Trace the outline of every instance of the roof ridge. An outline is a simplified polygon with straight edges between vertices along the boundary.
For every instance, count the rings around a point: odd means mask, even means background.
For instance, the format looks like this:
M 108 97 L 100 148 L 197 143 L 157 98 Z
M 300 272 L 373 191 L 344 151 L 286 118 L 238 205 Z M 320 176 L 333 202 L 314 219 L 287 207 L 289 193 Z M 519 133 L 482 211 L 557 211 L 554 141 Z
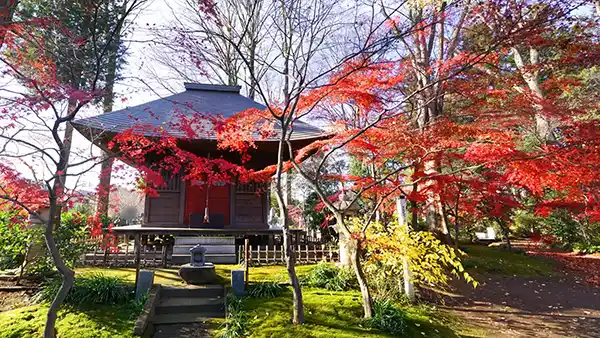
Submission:
M 224 85 L 210 84 L 198 83 L 184 82 L 184 86 L 186 90 L 194 90 L 211 91 L 215 91 L 234 92 L 239 94 L 242 87 L 237 85 L 235 86 Z

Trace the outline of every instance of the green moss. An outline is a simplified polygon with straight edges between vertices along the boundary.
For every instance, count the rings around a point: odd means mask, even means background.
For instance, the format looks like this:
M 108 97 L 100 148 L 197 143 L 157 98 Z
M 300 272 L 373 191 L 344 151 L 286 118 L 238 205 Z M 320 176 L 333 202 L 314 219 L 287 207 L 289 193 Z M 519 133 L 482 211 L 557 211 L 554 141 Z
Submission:
M 473 272 L 483 274 L 503 275 L 512 276 L 552 276 L 554 269 L 553 265 L 550 261 L 537 257 L 533 257 L 518 253 L 513 253 L 500 249 L 479 245 L 470 245 L 463 247 L 467 255 L 463 262 L 463 266 L 471 273 Z
M 106 276 L 111 276 L 123 278 L 125 280 L 133 283 L 135 280 L 135 268 L 117 268 L 95 267 L 76 268 L 76 274 L 89 274 L 100 273 Z M 174 268 L 148 268 L 155 272 L 155 283 L 166 285 L 183 285 L 184 283 L 178 275 L 178 269 Z
M 363 323 L 361 297 L 360 292 L 356 291 L 339 292 L 308 288 L 303 288 L 303 296 L 305 308 L 305 324 L 296 326 L 291 324 L 292 308 L 292 296 L 290 288 L 281 296 L 270 299 L 248 299 L 245 303 L 245 308 L 250 319 L 249 328 L 250 333 L 249 337 L 255 338 L 278 337 L 342 337 L 392 337 L 387 334 L 374 329 L 367 328 Z M 459 334 L 455 332 L 449 315 L 439 316 L 439 312 L 431 308 L 422 306 L 406 307 L 408 329 L 407 330 L 408 337 L 459 337 Z
M 259 267 L 250 267 L 249 274 L 249 282 L 287 282 L 288 278 L 287 271 L 284 266 L 261 266 Z M 76 268 L 76 274 L 101 273 L 107 276 L 121 277 L 128 281 L 135 282 L 135 268 L 117 268 L 95 267 Z M 147 268 L 155 272 L 155 283 L 166 285 L 172 285 L 179 286 L 185 284 L 178 275 L 178 268 Z M 240 265 L 215 265 L 215 267 L 220 283 L 226 285 L 230 284 L 231 271 L 235 269 L 241 269 Z M 305 275 L 315 265 L 303 265 L 295 267 L 299 276 Z
M 135 318 L 131 318 L 131 310 L 125 306 L 113 306 L 97 305 L 89 309 L 66 309 L 59 311 L 56 327 L 60 338 L 118 338 L 133 337 L 133 329 Z M 26 338 L 41 337 L 43 333 L 47 310 L 47 305 L 35 305 L 0 313 L 0 337 L 7 338 Z

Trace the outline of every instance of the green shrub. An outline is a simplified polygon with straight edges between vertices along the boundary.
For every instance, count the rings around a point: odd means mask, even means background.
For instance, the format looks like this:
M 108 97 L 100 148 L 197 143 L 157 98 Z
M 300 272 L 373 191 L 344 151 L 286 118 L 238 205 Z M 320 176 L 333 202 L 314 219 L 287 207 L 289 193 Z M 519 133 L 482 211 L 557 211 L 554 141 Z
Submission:
M 600 244 L 580 243 L 576 243 L 573 248 L 573 250 L 577 253 L 585 254 L 589 254 L 600 253 Z
M 54 238 L 60 254 L 64 261 L 71 269 L 82 265 L 85 252 L 91 249 L 90 245 L 85 241 L 89 235 L 87 218 L 88 220 L 88 215 L 76 211 L 62 212 L 60 226 L 54 231 Z M 32 237 L 32 240 L 36 240 L 41 242 L 39 246 L 42 251 L 38 258 L 27 267 L 27 273 L 40 274 L 51 271 L 55 269 L 50 256 L 45 246 L 41 228 L 36 228 L 38 233 L 37 237 Z
M 543 222 L 544 218 L 526 210 L 517 210 L 513 216 L 514 232 L 517 237 L 529 237 L 530 235 L 539 231 L 540 226 Z
M 389 300 L 376 300 L 374 303 L 374 316 L 366 320 L 367 326 L 377 329 L 395 336 L 403 336 L 407 327 L 406 322 L 406 315 L 404 311 L 398 308 Z
M 248 295 L 253 298 L 274 298 L 280 295 L 284 292 L 285 288 L 280 284 L 276 282 L 263 282 L 261 283 L 257 283 L 249 286 Z
M 144 293 L 138 298 L 140 299 L 131 298 L 124 308 L 130 313 L 130 317 L 129 318 L 133 320 L 137 318 L 142 312 L 145 306 L 146 302 L 148 298 L 148 294 Z
M 345 268 L 341 268 L 325 262 L 320 262 L 305 275 L 301 280 L 302 284 L 312 287 L 322 288 L 333 291 L 344 291 L 356 288 L 357 284 L 356 278 L 352 270 Z
M 549 217 L 545 218 L 543 222 L 546 229 L 547 233 L 553 235 L 558 239 L 561 248 L 571 249 L 574 243 L 579 241 L 581 237 L 580 225 L 577 220 L 572 217 L 567 211 L 554 211 Z
M 65 300 L 66 304 L 78 306 L 82 305 L 99 304 L 124 304 L 130 301 L 133 297 L 133 287 L 120 277 L 106 276 L 102 274 L 91 274 L 87 275 L 76 276 L 74 283 Z M 63 281 L 59 278 L 53 278 L 43 285 L 38 295 L 38 299 L 43 302 L 51 302 L 57 293 Z
M 26 253 L 27 245 L 41 235 L 41 229 L 29 226 L 22 220 L 18 217 L 16 212 L 0 211 L 0 270 L 17 268 L 22 264 Z
M 244 337 L 248 329 L 248 318 L 244 308 L 244 298 L 238 297 L 231 293 L 229 293 L 226 298 L 227 310 L 227 315 L 225 320 L 221 326 L 218 336 L 220 338 L 235 338 Z

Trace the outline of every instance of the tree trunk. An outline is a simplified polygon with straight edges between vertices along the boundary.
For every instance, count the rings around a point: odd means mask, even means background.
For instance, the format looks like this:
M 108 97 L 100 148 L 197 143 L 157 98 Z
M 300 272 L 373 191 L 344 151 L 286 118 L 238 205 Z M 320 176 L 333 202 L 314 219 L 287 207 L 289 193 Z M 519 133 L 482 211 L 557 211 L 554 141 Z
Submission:
M 519 50 L 514 46 L 511 50 L 514 57 L 515 63 L 520 71 L 525 82 L 536 100 L 541 101 L 544 99 L 544 95 L 542 89 L 541 90 L 539 71 L 537 67 L 539 63 L 539 51 L 531 46 L 529 49 L 529 64 L 525 63 Z M 543 108 L 540 102 L 534 102 L 533 106 L 538 111 L 535 115 L 536 132 L 541 141 L 545 143 L 551 143 L 556 141 L 553 131 L 558 126 L 558 121 L 550 117 L 546 116 L 542 113 Z
M 458 221 L 455 221 L 454 225 L 455 237 L 455 246 L 457 250 L 459 247 L 459 226 Z
M 448 228 L 444 218 L 442 207 L 439 194 L 430 187 L 435 183 L 426 180 L 428 190 L 426 194 L 427 198 L 426 203 L 427 203 L 426 220 L 429 231 L 433 232 L 440 240 L 446 244 L 453 244 L 449 236 Z M 439 171 L 435 170 L 438 166 L 435 160 L 430 160 L 425 162 L 424 167 L 424 171 L 426 175 L 434 175 Z
M 285 255 L 286 269 L 288 273 L 293 290 L 293 316 L 292 320 L 294 324 L 301 324 L 304 322 L 303 299 L 301 288 L 295 269 L 295 258 L 294 253 L 292 248 L 291 237 L 289 231 L 289 227 L 283 227 L 283 242 Z
M 351 257 L 351 263 L 357 279 L 361 292 L 363 300 L 363 304 L 364 318 L 371 318 L 373 315 L 373 303 L 371 295 L 369 290 L 368 283 L 363 271 L 362 265 L 360 261 L 361 256 L 362 252 L 362 244 L 360 240 L 352 240 L 351 249 L 350 247 Z
M 98 215 L 107 217 L 110 203 L 110 197 L 111 175 L 114 159 L 109 157 L 111 156 L 105 152 L 103 152 L 101 166 L 98 189 L 97 190 L 98 194 L 97 211 Z
M 350 245 L 349 240 L 345 234 L 343 230 L 342 232 L 338 227 L 338 235 L 339 257 L 339 264 L 347 266 L 351 264 L 351 254 L 349 249 Z
M 121 40 L 121 35 L 122 24 L 116 28 L 114 37 L 109 46 L 110 58 L 107 67 L 105 94 L 103 100 L 103 107 L 104 113 L 112 112 L 114 103 L 114 84 L 116 79 L 116 75 L 118 56 L 118 51 Z M 98 190 L 97 213 L 101 216 L 108 217 L 108 212 L 110 200 L 110 190 L 112 169 L 115 159 L 111 159 L 108 153 L 102 151 L 102 159 Z M 121 9 L 121 16 L 126 15 L 127 1 L 124 1 Z
M 290 224 L 288 206 L 285 202 L 284 198 L 283 183 L 283 148 L 286 136 L 286 132 L 283 122 L 282 124 L 282 135 L 279 143 L 278 158 L 278 162 L 276 174 L 276 196 L 280 211 L 280 217 L 282 221 L 284 253 L 284 259 L 286 264 L 286 268 L 293 290 L 293 315 L 292 322 L 295 324 L 300 324 L 304 322 L 303 298 L 301 288 L 295 269 L 295 258 L 291 241 L 291 235 L 289 229 Z
M 71 123 L 67 122 L 65 125 L 65 131 L 63 137 L 63 148 L 64 152 L 61 153 L 65 156 L 64 161 L 65 165 L 63 170 L 59 171 L 57 178 L 59 185 L 58 189 L 62 191 L 57 191 L 60 195 L 65 187 L 66 183 L 67 173 L 69 160 L 71 151 L 73 134 L 74 129 Z M 68 103 L 67 111 L 70 113 L 75 110 L 77 105 L 77 101 L 70 99 Z
M 62 284 L 57 293 L 48 310 L 44 334 L 44 338 L 53 338 L 57 336 L 55 327 L 58 310 L 64 301 L 74 282 L 74 271 L 68 268 L 61 257 L 55 242 L 53 235 L 55 224 L 54 224 L 60 217 L 60 208 L 56 202 L 56 198 L 55 197 L 50 200 L 50 216 L 45 225 L 44 238 L 53 262 L 62 277 Z
M 508 251 L 511 252 L 512 252 L 512 246 L 509 237 L 509 231 L 503 221 L 500 221 L 498 222 L 502 230 L 507 246 Z

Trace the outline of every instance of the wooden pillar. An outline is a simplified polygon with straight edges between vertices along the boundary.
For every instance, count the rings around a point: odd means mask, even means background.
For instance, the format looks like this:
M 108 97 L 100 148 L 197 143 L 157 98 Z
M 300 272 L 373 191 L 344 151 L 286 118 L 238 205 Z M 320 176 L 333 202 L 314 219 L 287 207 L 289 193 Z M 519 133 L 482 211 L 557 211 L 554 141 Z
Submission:
M 134 245 L 134 260 L 136 269 L 135 284 L 135 285 L 137 289 L 138 277 L 139 279 L 140 263 L 140 249 L 141 245 L 140 234 L 138 233 L 139 234 L 135 234 Z
M 245 286 L 246 290 L 248 288 L 249 270 L 249 239 L 246 237 L 244 240 L 244 248 L 245 256 L 244 254 L 245 268 Z
M 129 266 L 129 235 L 125 235 L 125 265 L 126 267 Z
M 164 243 L 163 242 L 162 249 L 162 267 L 165 268 L 167 267 L 167 261 L 168 257 L 167 252 L 167 245 Z
M 269 233 L 268 238 L 268 247 L 272 249 L 273 247 L 274 249 L 274 235 L 273 233 Z

